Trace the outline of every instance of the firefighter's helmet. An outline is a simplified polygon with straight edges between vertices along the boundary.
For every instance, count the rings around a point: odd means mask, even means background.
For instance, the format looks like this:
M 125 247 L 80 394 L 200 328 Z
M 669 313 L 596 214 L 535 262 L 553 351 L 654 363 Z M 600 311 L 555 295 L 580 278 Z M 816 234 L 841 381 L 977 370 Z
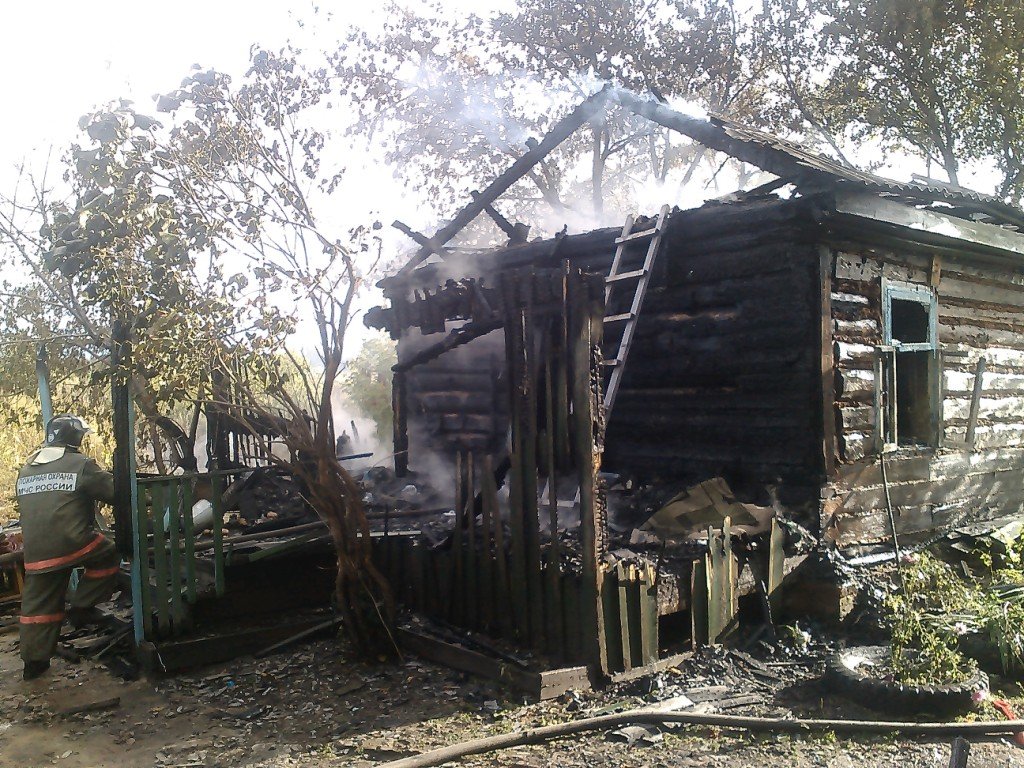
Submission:
M 64 414 L 52 417 L 46 426 L 46 446 L 63 446 L 75 448 L 80 448 L 84 436 L 92 430 L 85 420 L 80 417 L 69 414 Z

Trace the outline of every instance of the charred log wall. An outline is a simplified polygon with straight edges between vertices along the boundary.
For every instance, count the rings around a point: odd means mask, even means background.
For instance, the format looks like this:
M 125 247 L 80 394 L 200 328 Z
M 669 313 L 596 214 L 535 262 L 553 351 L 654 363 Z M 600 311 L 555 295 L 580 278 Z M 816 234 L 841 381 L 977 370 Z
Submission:
M 447 352 L 435 359 L 412 368 L 406 374 L 406 404 L 408 409 L 410 467 L 416 471 L 430 471 L 435 457 L 448 464 L 457 451 L 493 451 L 503 446 L 508 426 L 508 385 L 505 370 L 503 337 L 499 330 Z M 399 343 L 399 360 L 404 359 L 436 341 L 437 335 L 425 336 L 414 330 L 407 333 Z
M 891 547 L 886 495 L 878 454 L 882 442 L 878 427 L 877 348 L 883 341 L 882 278 L 936 288 L 940 379 L 938 422 L 934 446 L 904 447 L 884 454 L 889 501 L 894 509 L 898 536 L 905 542 L 922 541 L 958 524 L 1020 513 L 1024 495 L 1024 277 L 1018 268 L 982 263 L 966 254 L 935 256 L 912 243 L 875 249 L 845 242 L 834 250 L 833 318 L 836 377 L 836 418 L 841 463 L 822 510 L 825 534 L 841 546 Z
M 622 388 L 609 421 L 604 466 L 607 471 L 624 472 L 645 481 L 696 482 L 719 475 L 726 478 L 736 492 L 763 502 L 766 485 L 778 486 L 786 501 L 814 516 L 823 473 L 820 446 L 821 399 L 818 391 L 820 292 L 811 203 L 774 200 L 708 207 L 675 215 L 637 329 L 637 335 L 626 365 Z

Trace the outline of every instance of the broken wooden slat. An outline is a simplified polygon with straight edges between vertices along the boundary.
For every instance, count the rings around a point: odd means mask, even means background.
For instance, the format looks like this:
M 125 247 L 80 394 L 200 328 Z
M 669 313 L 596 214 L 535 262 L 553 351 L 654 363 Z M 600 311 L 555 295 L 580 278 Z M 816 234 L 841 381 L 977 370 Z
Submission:
M 217 596 L 223 596 L 226 587 L 225 580 L 225 559 L 223 541 L 224 510 L 223 505 L 223 477 L 215 474 L 211 479 L 212 490 L 211 495 L 211 501 L 213 512 L 213 525 L 212 530 L 213 538 L 215 591 Z
M 481 462 L 480 474 L 481 540 L 480 548 L 478 597 L 480 609 L 479 622 L 484 631 L 494 631 L 495 620 L 494 611 L 495 606 L 494 575 L 496 556 L 493 545 L 493 515 L 487 492 L 487 486 L 485 478 L 489 465 L 489 454 L 485 453 Z
M 475 490 L 474 473 L 475 465 L 473 452 L 467 452 L 466 457 L 463 515 L 467 527 L 466 548 L 466 556 L 464 560 L 465 610 L 465 620 L 468 627 L 479 630 L 479 617 L 481 612 L 479 606 L 479 576 L 476 539 Z
M 181 507 L 184 501 L 183 493 L 188 481 L 170 481 L 167 486 L 167 494 L 166 505 L 168 516 L 167 530 L 169 549 L 169 570 L 170 610 L 175 633 L 179 633 L 183 630 L 184 614 L 182 595 L 182 554 L 179 548 L 181 544 Z
M 283 623 L 279 622 L 269 626 L 252 627 L 194 638 L 188 638 L 156 643 L 144 640 L 138 647 L 138 658 L 143 669 L 154 672 L 165 673 L 212 664 L 241 656 L 293 635 L 303 629 L 322 623 L 323 619 L 321 615 Z
M 166 511 L 166 496 L 170 489 L 164 481 L 152 483 L 153 514 L 152 518 L 154 569 L 153 591 L 156 611 L 158 633 L 166 633 L 170 628 L 170 619 L 168 585 L 168 550 L 164 527 L 164 515 Z
M 443 257 L 445 254 L 443 250 L 444 243 L 439 243 L 432 239 L 414 230 L 410 227 L 399 220 L 395 220 L 392 224 L 393 228 L 397 229 L 421 245 L 421 247 L 427 251 L 427 255 L 434 254 Z
M 545 650 L 545 635 L 544 596 L 540 544 L 540 527 L 538 497 L 537 426 L 537 391 L 538 367 L 535 360 L 535 318 L 533 308 L 533 297 L 536 275 L 532 270 L 525 274 L 529 285 L 522 310 L 519 314 L 521 339 L 519 349 L 517 377 L 512 378 L 518 396 L 522 399 L 519 415 L 520 470 L 522 474 L 521 500 L 524 525 L 530 640 L 536 650 Z
M 528 671 L 509 663 L 428 635 L 399 627 L 395 632 L 399 643 L 405 649 L 428 660 L 462 671 L 503 682 L 520 691 L 541 700 L 557 697 L 569 690 L 589 687 L 590 672 L 584 666 L 539 672 Z
M 725 560 L 722 534 L 709 527 L 708 532 L 708 581 L 709 585 L 708 596 L 708 643 L 714 643 L 718 642 L 724 630 L 726 621 L 725 617 L 726 611 L 724 607 L 725 597 Z
M 511 605 L 509 582 L 509 567 L 506 549 L 503 523 L 498 499 L 492 459 L 489 454 L 484 457 L 484 474 L 482 478 L 482 490 L 485 502 L 489 507 L 493 524 L 494 544 L 493 594 L 495 606 L 500 607 L 497 618 L 502 634 L 506 637 L 511 637 L 513 629 L 513 614 L 505 607 Z
M 526 513 L 528 500 L 525 485 L 525 478 L 528 472 L 525 456 L 528 450 L 524 437 L 529 431 L 529 416 L 526 412 L 526 400 L 522 388 L 529 390 L 529 372 L 525 370 L 524 326 L 527 321 L 527 312 L 519 303 L 519 284 L 522 278 L 516 273 L 507 273 L 502 276 L 501 284 L 504 300 L 509 316 L 505 328 L 506 352 L 510 385 L 511 465 L 509 476 L 510 576 L 509 583 L 515 620 L 514 630 L 519 638 L 532 638 L 530 623 L 532 613 L 530 605 L 530 584 L 527 559 L 528 539 Z
M 709 553 L 702 557 L 693 561 L 691 575 L 691 645 L 694 650 L 709 643 L 710 601 L 710 574 L 709 561 L 710 557 Z
M 499 228 L 503 232 L 508 236 L 511 244 L 526 242 L 529 227 L 522 225 L 517 226 L 511 222 L 495 209 L 492 205 L 488 204 L 483 209 Z M 477 190 L 470 193 L 473 200 L 477 200 L 481 195 Z
M 436 552 L 430 561 L 434 564 L 435 580 L 437 587 L 438 608 L 437 615 L 450 622 L 457 623 L 456 616 L 454 594 L 456 590 L 456 582 L 454 576 L 454 556 L 452 552 Z
M 657 590 L 657 575 L 653 567 L 648 563 L 640 573 L 643 577 L 640 583 L 639 601 L 642 664 L 647 665 L 656 662 L 659 656 Z
M 560 547 L 558 532 L 558 507 L 556 463 L 554 430 L 555 418 L 552 354 L 553 341 L 549 333 L 545 343 L 546 351 L 544 366 L 545 394 L 544 400 L 545 412 L 545 451 L 547 463 L 548 513 L 550 540 L 546 566 L 546 591 L 545 612 L 547 619 L 546 631 L 549 651 L 564 656 L 565 652 L 562 629 L 563 615 L 560 580 L 561 576 Z
M 985 356 L 980 356 L 977 361 L 974 373 L 974 381 L 966 434 L 966 443 L 969 450 L 974 450 L 975 446 L 976 432 L 977 423 L 980 407 L 981 397 L 983 390 L 983 380 L 986 367 L 986 360 Z
M 141 587 L 139 597 L 141 604 L 141 612 L 143 624 L 143 634 L 147 639 L 154 636 L 152 594 L 149 584 L 151 576 L 150 571 L 148 553 L 142 552 L 136 559 L 135 565 L 138 569 L 138 579 Z M 138 489 L 139 497 L 135 512 L 134 527 L 137 536 L 143 539 L 145 532 L 150 529 L 149 519 L 152 514 L 152 501 L 151 488 L 147 485 L 139 484 Z
M 553 402 L 555 407 L 554 434 L 558 469 L 569 470 L 573 460 L 570 437 L 571 429 L 569 414 L 572 395 L 569 383 L 569 372 L 571 364 L 571 350 L 568 342 L 569 330 L 568 309 L 569 305 L 568 288 L 568 273 L 563 271 L 561 282 L 562 303 L 565 308 L 557 322 L 553 340 L 555 347 L 552 353 L 555 371 Z
M 561 603 L 563 607 L 563 643 L 566 659 L 579 660 L 585 659 L 587 645 L 584 641 L 582 634 L 584 625 L 580 613 L 580 584 L 578 579 L 573 573 L 562 574 L 561 583 Z
M 620 625 L 620 591 L 618 587 L 618 571 L 612 567 L 601 571 L 602 585 L 597 598 L 601 600 L 601 611 L 604 621 L 602 628 L 604 635 L 601 639 L 603 652 L 605 657 L 605 674 L 623 671 L 623 662 L 624 653 Z M 592 646 L 593 638 L 589 636 L 589 628 L 583 624 L 581 631 L 584 642 Z M 581 586 L 580 594 L 586 600 L 585 581 Z M 585 611 L 587 606 L 581 601 L 581 611 Z M 588 652 L 592 653 L 592 649 L 588 648 Z
M 830 247 L 822 246 L 819 251 L 818 286 L 819 290 L 818 349 L 820 385 L 818 389 L 820 400 L 819 408 L 821 429 L 820 433 L 822 465 L 826 475 L 830 477 L 835 473 L 839 455 L 839 447 L 835 421 L 835 404 L 836 396 L 833 352 L 832 303 L 831 305 L 833 252 Z
M 773 617 L 778 616 L 781 597 L 781 586 L 784 576 L 785 559 L 784 542 L 784 533 L 777 518 L 772 516 L 769 540 L 767 593 Z
M 615 568 L 618 596 L 618 622 L 620 631 L 622 652 L 622 669 L 627 672 L 633 668 L 635 656 L 633 652 L 634 648 L 634 623 L 631 609 L 634 599 L 633 588 L 633 571 L 632 566 L 624 566 L 620 561 Z
M 195 604 L 197 597 L 197 582 L 195 549 L 196 539 L 193 515 L 193 492 L 191 480 L 185 480 L 182 485 L 182 509 L 184 548 L 185 589 L 187 601 L 191 604 Z
M 462 451 L 457 451 L 455 458 L 454 519 L 454 527 L 451 550 L 454 571 L 450 597 L 450 602 L 452 609 L 450 620 L 461 625 L 463 612 L 467 596 L 465 590 L 466 577 L 464 560 L 466 556 L 463 540 L 463 530 L 466 522 L 465 505 L 465 466 Z
M 436 359 L 445 353 L 459 347 L 502 327 L 502 320 L 499 316 L 480 319 L 454 329 L 441 341 L 424 349 L 407 359 L 393 366 L 392 371 L 396 374 L 402 374 L 415 367 Z

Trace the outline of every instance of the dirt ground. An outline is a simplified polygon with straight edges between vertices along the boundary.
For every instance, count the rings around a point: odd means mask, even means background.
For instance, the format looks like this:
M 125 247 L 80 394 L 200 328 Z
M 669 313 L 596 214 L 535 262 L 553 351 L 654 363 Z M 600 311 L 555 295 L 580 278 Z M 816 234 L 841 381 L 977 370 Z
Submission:
M 122 681 L 94 661 L 73 664 L 57 658 L 51 674 L 31 683 L 22 682 L 15 635 L 0 636 L 0 766 L 124 767 L 129 766 L 193 767 L 206 766 L 371 766 L 461 740 L 563 721 L 616 706 L 637 706 L 682 690 L 701 690 L 724 684 L 753 703 L 727 710 L 736 714 L 871 717 L 871 712 L 833 699 L 816 679 L 815 660 L 768 662 L 768 674 L 748 675 L 722 653 L 652 679 L 593 692 L 568 694 L 552 702 L 528 704 L 495 685 L 414 659 L 390 665 L 369 666 L 348 661 L 334 640 L 321 640 L 266 659 L 245 658 L 171 679 Z M 881 766 L 948 766 L 950 748 L 947 740 L 839 739 L 830 734 L 812 737 L 760 736 L 708 728 L 687 727 L 650 734 L 653 744 L 628 746 L 604 733 L 577 736 L 541 746 L 524 747 L 465 760 L 459 765 L 531 768 L 551 765 L 596 768 L 675 766 L 829 766 L 835 768 Z M 969 766 L 1024 766 L 1024 750 L 1003 739 L 973 743 Z M 119 696 L 119 705 L 99 713 L 60 715 L 62 709 Z

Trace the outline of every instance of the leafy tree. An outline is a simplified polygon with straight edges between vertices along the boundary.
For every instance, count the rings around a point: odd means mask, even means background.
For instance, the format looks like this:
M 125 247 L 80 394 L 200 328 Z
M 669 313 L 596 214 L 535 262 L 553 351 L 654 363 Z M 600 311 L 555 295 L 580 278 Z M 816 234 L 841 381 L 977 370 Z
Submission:
M 757 88 L 759 67 L 747 19 L 727 0 L 600 0 L 596 2 L 521 0 L 512 12 L 456 19 L 437 5 L 419 15 L 393 6 L 380 36 L 354 29 L 333 58 L 342 94 L 348 97 L 356 118 L 350 132 L 387 141 L 389 159 L 416 188 L 443 210 L 466 196 L 471 189 L 493 178 L 522 153 L 524 141 L 545 131 L 561 114 L 550 114 L 550 103 L 565 103 L 566 110 L 607 82 L 692 100 L 712 110 L 737 115 L 757 114 L 762 97 Z M 704 157 L 703 151 L 640 119 L 617 111 L 578 132 L 507 194 L 520 212 L 591 212 L 600 216 L 605 200 L 624 194 L 639 176 L 664 182 L 671 170 L 689 165 L 687 179 Z M 573 172 L 585 166 L 582 180 Z
M 256 49 L 248 72 L 236 83 L 220 72 L 195 70 L 175 90 L 160 97 L 157 105 L 174 123 L 168 128 L 123 103 L 84 118 L 81 125 L 90 140 L 72 148 L 65 162 L 66 198 L 56 199 L 50 186 L 29 176 L 29 200 L 12 196 L 0 222 L 0 236 L 8 257 L 18 262 L 19 277 L 3 288 L 8 311 L 0 315 L 28 337 L 42 332 L 76 339 L 98 382 L 111 375 L 108 353 L 114 321 L 128 325 L 133 352 L 128 373 L 137 405 L 179 443 L 195 435 L 184 433 L 164 413 L 206 397 L 255 426 L 271 425 L 290 447 L 290 460 L 281 460 L 304 485 L 307 499 L 328 524 L 338 551 L 337 591 L 346 629 L 358 649 L 375 655 L 389 648 L 394 605 L 389 586 L 370 561 L 370 533 L 356 486 L 335 458 L 331 398 L 342 364 L 346 333 L 356 292 L 381 253 L 372 225 L 346 229 L 319 214 L 341 177 L 321 169 L 326 135 L 314 126 L 324 117 L 330 82 L 326 68 L 306 68 L 291 49 L 274 52 Z M 320 358 L 310 367 L 304 355 L 315 353 Z M 191 445 L 181 445 L 180 455 L 191 455 Z
M 385 334 L 379 334 L 366 340 L 358 353 L 347 364 L 341 377 L 341 387 L 364 416 L 373 420 L 376 426 L 378 440 L 390 439 L 392 428 L 392 367 L 397 361 L 397 344 Z
M 838 137 L 846 137 L 856 146 L 879 140 L 885 152 L 908 151 L 943 169 L 951 183 L 958 185 L 964 164 L 989 161 L 1003 172 L 996 194 L 1018 201 L 1024 188 L 1024 142 L 1021 135 L 1024 107 L 1018 86 L 1024 67 L 1024 6 L 1013 0 L 765 0 L 758 20 L 762 46 L 786 97 L 774 116 L 779 124 L 807 128 L 826 141 L 842 159 Z
M 0 244 L 10 267 L 3 289 L 1 321 L 15 339 L 56 341 L 56 368 L 87 369 L 96 385 L 108 382 L 112 324 L 118 318 L 127 324 L 136 353 L 130 379 L 135 400 L 145 417 L 166 432 L 176 465 L 194 466 L 192 436 L 165 415 L 169 404 L 198 401 L 213 346 L 229 343 L 246 316 L 241 277 L 224 279 L 211 244 L 211 233 L 202 218 L 168 194 L 155 162 L 157 123 L 122 103 L 83 117 L 80 124 L 86 140 L 73 146 L 65 156 L 62 186 L 24 171 L 21 185 L 5 201 L 0 216 Z M 210 259 L 205 268 L 197 256 L 205 251 Z
M 157 156 L 159 170 L 177 199 L 204 218 L 206 227 L 252 275 L 252 304 L 264 317 L 291 321 L 284 334 L 298 339 L 304 352 L 318 356 L 314 367 L 281 343 L 276 354 L 248 354 L 240 366 L 222 348 L 217 370 L 230 394 L 221 407 L 234 408 L 238 419 L 274 424 L 291 456 L 271 460 L 286 466 L 303 485 L 306 498 L 328 525 L 338 556 L 336 590 L 346 632 L 356 648 L 367 655 L 388 654 L 394 647 L 390 626 L 394 616 L 394 600 L 389 585 L 371 561 L 370 532 L 356 484 L 336 459 L 332 398 L 342 367 L 346 334 L 356 293 L 381 256 L 373 225 L 346 229 L 322 213 L 341 176 L 324 171 L 325 134 L 313 119 L 326 120 L 331 81 L 327 68 L 306 66 L 292 48 L 275 51 L 254 49 L 250 69 L 237 83 L 223 73 L 196 70 L 174 91 L 160 97 L 157 105 L 177 121 Z M 254 327 L 245 332 L 246 348 L 251 351 L 266 332 L 278 333 L 276 327 Z M 302 326 L 300 316 L 311 316 L 311 323 Z

